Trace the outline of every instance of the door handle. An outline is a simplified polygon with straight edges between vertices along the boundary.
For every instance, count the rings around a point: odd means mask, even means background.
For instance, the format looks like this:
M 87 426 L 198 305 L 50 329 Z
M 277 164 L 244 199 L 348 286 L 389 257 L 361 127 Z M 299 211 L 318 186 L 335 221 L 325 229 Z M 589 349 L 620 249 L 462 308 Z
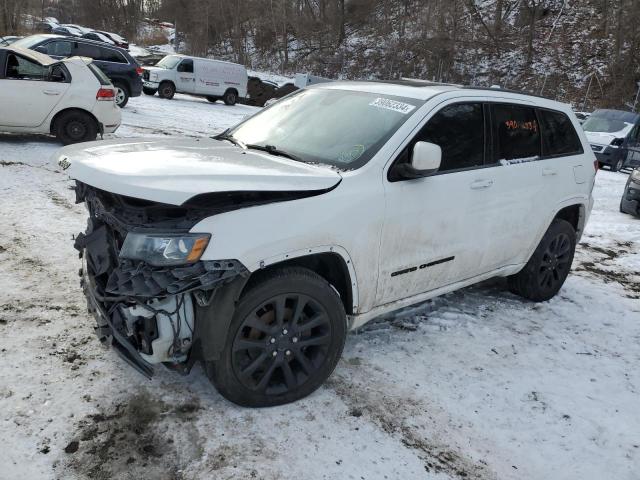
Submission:
M 482 179 L 478 180 L 475 180 L 475 181 L 471 183 L 470 188 L 475 190 L 484 189 L 488 188 L 492 186 L 494 182 L 493 180 L 489 180 Z
M 60 92 L 58 91 L 48 90 L 44 90 L 43 93 L 47 95 L 60 95 Z
M 544 167 L 542 170 L 542 175 L 545 176 L 550 176 L 555 175 L 558 173 L 556 169 L 549 167 Z

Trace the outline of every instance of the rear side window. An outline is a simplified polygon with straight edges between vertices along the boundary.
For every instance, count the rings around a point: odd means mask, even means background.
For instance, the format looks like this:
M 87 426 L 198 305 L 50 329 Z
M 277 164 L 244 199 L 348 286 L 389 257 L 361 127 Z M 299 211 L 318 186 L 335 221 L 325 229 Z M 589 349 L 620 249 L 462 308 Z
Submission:
M 128 63 L 124 57 L 121 53 L 115 50 L 106 48 L 100 48 L 100 55 L 99 60 L 117 63 Z
M 96 64 L 90 63 L 88 67 L 96 77 L 99 80 L 100 84 L 104 86 L 111 85 L 111 83 L 110 79 L 106 76 L 102 70 L 95 65 Z
M 55 41 L 47 44 L 46 46 L 47 50 L 47 54 L 52 56 L 67 57 L 71 56 L 72 46 L 71 42 L 65 41 Z
M 96 46 L 82 43 L 78 43 L 74 52 L 74 55 L 92 58 L 93 59 L 100 59 L 100 48 Z
M 429 142 L 439 145 L 442 150 L 442 160 L 439 172 L 469 168 L 484 165 L 485 130 L 484 125 L 484 116 L 482 104 L 465 104 L 450 105 L 437 112 L 428 122 L 418 135 L 415 140 Z
M 543 141 L 543 152 L 545 156 L 550 156 L 579 154 L 583 153 L 582 145 L 571 121 L 566 114 L 559 112 L 547 110 L 538 110 L 542 133 Z
M 514 105 L 506 105 L 500 104 L 493 106 L 493 127 L 496 140 L 495 153 L 497 161 L 506 160 L 527 159 L 541 156 L 541 136 L 536 113 L 533 108 Z

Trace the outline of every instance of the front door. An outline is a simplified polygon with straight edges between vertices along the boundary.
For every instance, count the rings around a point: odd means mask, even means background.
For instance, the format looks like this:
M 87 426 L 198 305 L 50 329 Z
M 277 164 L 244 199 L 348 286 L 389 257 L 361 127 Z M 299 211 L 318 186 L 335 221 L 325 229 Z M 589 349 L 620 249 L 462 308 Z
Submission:
M 6 56 L 5 65 L 0 67 L 5 75 L 0 75 L 0 125 L 12 127 L 37 127 L 43 123 L 64 95 L 70 84 L 64 82 L 64 78 L 49 75 L 49 68 L 39 64 L 18 54 L 9 52 Z
M 195 84 L 194 63 L 192 59 L 183 59 L 177 67 L 177 91 L 185 93 L 195 93 Z
M 394 178 L 392 166 L 385 182 L 386 211 L 381 243 L 381 255 L 376 303 L 384 304 L 419 294 L 477 275 L 481 270 L 482 257 L 487 248 L 486 229 L 482 228 L 487 212 L 478 206 L 490 195 L 489 191 L 492 184 L 491 169 L 484 168 L 487 130 L 485 119 L 486 109 L 481 102 L 447 104 L 433 115 L 403 150 L 395 163 L 408 162 L 414 144 L 419 140 L 438 144 L 442 150 L 442 162 L 438 173 L 430 177 L 408 180 Z

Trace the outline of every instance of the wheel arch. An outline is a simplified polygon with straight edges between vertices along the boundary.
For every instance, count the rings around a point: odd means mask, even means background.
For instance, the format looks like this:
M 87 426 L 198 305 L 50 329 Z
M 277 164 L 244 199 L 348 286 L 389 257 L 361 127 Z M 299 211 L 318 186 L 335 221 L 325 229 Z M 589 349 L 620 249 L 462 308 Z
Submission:
M 275 269 L 294 266 L 306 268 L 321 276 L 337 291 L 347 314 L 352 315 L 357 311 L 358 305 L 357 285 L 353 268 L 350 258 L 337 251 L 335 246 L 328 250 L 308 249 L 303 253 L 286 254 L 281 259 L 274 259 L 268 265 L 261 261 L 261 267 L 252 273 L 245 289 L 258 282 L 265 275 Z
M 99 132 L 103 131 L 102 130 L 101 124 L 98 120 L 93 113 L 85 109 L 77 107 L 68 107 L 58 112 L 53 116 L 51 120 L 49 129 L 51 134 L 55 134 L 55 128 L 57 120 L 64 114 L 68 112 L 75 111 L 89 115 L 94 121 Z
M 565 220 L 571 224 L 576 232 L 577 237 L 579 238 L 583 232 L 586 221 L 586 206 L 582 203 L 577 203 L 560 208 L 555 214 L 552 220 L 561 219 Z

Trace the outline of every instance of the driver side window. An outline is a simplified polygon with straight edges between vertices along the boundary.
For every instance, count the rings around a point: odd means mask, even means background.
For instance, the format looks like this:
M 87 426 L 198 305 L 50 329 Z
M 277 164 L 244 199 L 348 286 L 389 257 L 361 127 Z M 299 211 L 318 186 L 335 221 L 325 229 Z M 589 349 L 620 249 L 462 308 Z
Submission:
M 396 161 L 398 163 L 409 163 L 411 153 L 415 144 L 419 142 L 428 142 L 440 146 L 442 150 L 442 161 L 437 173 L 443 173 L 483 166 L 485 162 L 485 119 L 483 103 L 461 103 L 446 106 L 436 113 L 419 132 L 402 152 Z M 394 181 L 401 180 L 394 175 L 394 169 L 390 169 L 389 180 Z
M 193 65 L 193 60 L 187 59 L 186 59 L 182 61 L 178 67 L 178 72 L 192 73 L 194 72 Z
M 48 72 L 47 68 L 39 64 L 27 59 L 13 53 L 8 53 L 5 68 L 5 76 L 7 79 L 18 80 L 46 80 Z

